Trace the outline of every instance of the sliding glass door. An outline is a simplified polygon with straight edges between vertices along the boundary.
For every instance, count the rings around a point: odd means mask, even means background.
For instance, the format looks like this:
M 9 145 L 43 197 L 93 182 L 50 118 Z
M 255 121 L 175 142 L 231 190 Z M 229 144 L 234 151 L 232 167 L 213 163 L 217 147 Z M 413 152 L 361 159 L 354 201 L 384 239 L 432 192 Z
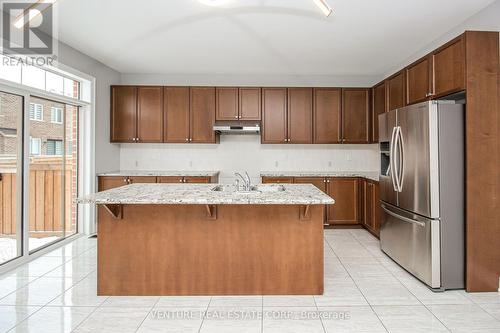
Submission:
M 22 232 L 21 215 L 22 162 L 22 124 L 24 104 L 24 97 L 16 94 L 0 91 L 0 265 L 22 255 Z
M 51 100 L 34 97 L 30 97 L 29 107 L 29 188 L 29 252 L 33 251 L 77 232 L 77 208 L 73 201 L 77 195 L 78 173 L 78 107 Z

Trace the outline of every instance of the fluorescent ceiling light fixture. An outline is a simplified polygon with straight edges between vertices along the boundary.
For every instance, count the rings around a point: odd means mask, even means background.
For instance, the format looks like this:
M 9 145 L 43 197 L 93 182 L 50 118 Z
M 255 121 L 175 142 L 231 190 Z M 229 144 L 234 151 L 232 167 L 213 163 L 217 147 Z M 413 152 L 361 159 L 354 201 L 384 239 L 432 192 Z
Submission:
M 219 6 L 224 4 L 228 2 L 228 0 L 199 0 L 197 1 L 205 5 L 212 6 Z
M 30 22 L 37 18 L 41 13 L 44 9 L 37 9 L 38 6 L 42 4 L 49 4 L 53 5 L 57 0 L 38 0 L 38 1 L 26 9 L 23 14 L 19 15 L 15 20 L 13 24 L 16 28 L 20 29 L 28 22 Z M 29 16 L 27 21 L 26 23 L 25 20 L 25 16 L 27 15 Z
M 332 9 L 325 0 L 313 0 L 314 2 L 320 9 L 324 14 L 327 18 L 332 12 Z

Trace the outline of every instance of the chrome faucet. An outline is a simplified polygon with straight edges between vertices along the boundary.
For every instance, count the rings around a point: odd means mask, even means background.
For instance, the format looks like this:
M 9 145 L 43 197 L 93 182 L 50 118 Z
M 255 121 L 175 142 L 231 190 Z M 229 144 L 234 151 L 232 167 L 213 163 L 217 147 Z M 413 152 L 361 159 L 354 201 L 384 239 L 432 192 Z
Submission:
M 244 190 L 246 191 L 250 191 L 251 189 L 251 180 L 249 175 L 245 170 L 245 177 L 242 176 L 241 173 L 236 172 L 235 175 L 236 176 L 240 178 L 243 182 Z

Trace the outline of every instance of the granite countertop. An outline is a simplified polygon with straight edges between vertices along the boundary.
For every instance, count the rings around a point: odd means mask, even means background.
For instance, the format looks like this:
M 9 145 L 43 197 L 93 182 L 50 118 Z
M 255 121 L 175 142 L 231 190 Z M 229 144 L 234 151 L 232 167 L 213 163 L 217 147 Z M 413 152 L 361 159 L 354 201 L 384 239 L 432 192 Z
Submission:
M 169 170 L 162 170 L 164 171 L 156 170 L 151 171 L 141 170 L 119 170 L 121 171 L 105 172 L 96 174 L 99 176 L 188 176 L 211 177 L 219 175 L 219 171 L 191 171 Z
M 375 171 L 264 171 L 260 173 L 260 176 L 265 177 L 363 177 L 375 181 L 379 181 L 379 172 Z
M 257 185 L 258 191 L 251 193 L 234 192 L 234 186 L 230 185 L 200 184 L 132 184 L 96 193 L 77 199 L 77 203 L 106 204 L 247 204 L 258 205 L 262 204 L 277 205 L 333 204 L 334 200 L 311 184 L 263 185 Z M 211 191 L 215 186 L 219 186 L 223 191 Z M 280 187 L 283 191 L 277 191 Z

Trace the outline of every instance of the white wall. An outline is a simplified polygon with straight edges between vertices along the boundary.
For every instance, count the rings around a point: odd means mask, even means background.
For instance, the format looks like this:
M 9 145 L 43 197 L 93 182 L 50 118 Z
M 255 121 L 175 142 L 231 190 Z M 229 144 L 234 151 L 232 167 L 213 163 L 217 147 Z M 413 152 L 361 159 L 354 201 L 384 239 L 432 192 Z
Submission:
M 81 72 L 95 77 L 96 81 L 95 112 L 95 166 L 96 172 L 102 172 L 116 170 L 120 168 L 119 162 L 120 158 L 120 146 L 109 143 L 110 133 L 110 118 L 109 114 L 110 106 L 110 85 L 120 83 L 120 73 L 63 43 L 59 43 L 59 62 Z
M 260 179 L 259 175 L 260 171 L 328 171 L 332 170 L 375 171 L 379 170 L 379 160 L 378 145 L 374 144 L 370 145 L 261 145 L 259 135 L 222 135 L 220 144 L 210 144 L 206 145 L 198 144 L 121 144 L 121 154 L 120 163 L 122 170 L 220 170 L 220 181 L 226 183 L 234 181 L 234 171 L 248 171 L 255 182 Z
M 378 76 L 348 76 L 312 75 L 308 76 L 298 75 L 241 75 L 219 74 L 199 74 L 195 75 L 191 74 L 121 74 L 121 84 L 140 84 L 163 85 L 185 85 L 196 86 L 194 85 L 209 86 L 276 86 L 299 87 L 309 86 L 322 87 L 371 87 L 378 78 Z
M 388 71 L 375 82 L 376 83 L 400 70 L 402 68 L 417 60 L 428 53 L 444 44 L 467 30 L 490 31 L 500 31 L 500 0 L 498 0 L 469 18 L 459 25 L 455 27 L 439 38 L 431 42 L 424 48 L 401 63 L 397 64 Z

